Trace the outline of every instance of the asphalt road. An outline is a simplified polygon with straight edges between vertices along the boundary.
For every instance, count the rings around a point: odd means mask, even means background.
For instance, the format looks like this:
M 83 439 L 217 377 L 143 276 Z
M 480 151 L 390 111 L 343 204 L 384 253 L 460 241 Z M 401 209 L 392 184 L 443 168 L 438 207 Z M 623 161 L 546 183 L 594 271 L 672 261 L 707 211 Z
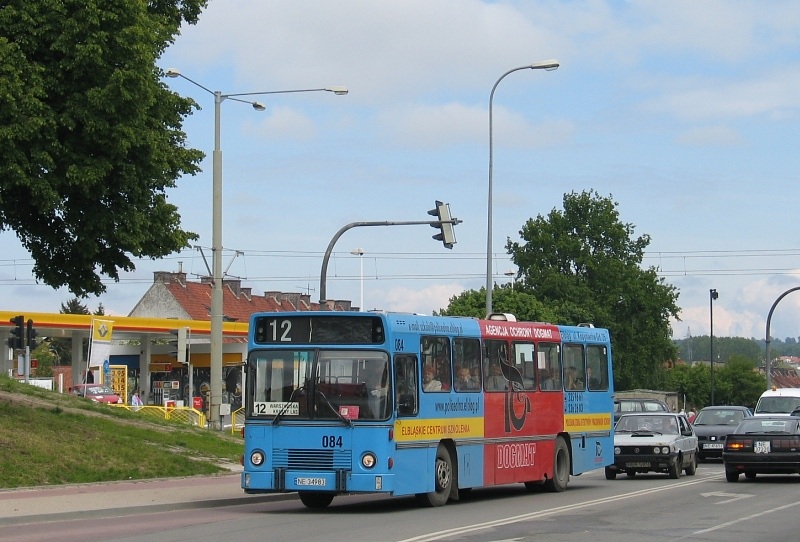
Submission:
M 674 481 L 663 475 L 622 476 L 608 482 L 600 471 L 572 478 L 565 493 L 528 493 L 521 484 L 473 491 L 465 500 L 439 508 L 420 508 L 412 497 L 340 496 L 324 511 L 306 510 L 294 494 L 255 496 L 242 493 L 237 473 L 229 475 L 0 491 L 0 539 L 4 542 L 42 541 L 197 542 L 222 540 L 226 542 L 255 541 L 351 542 L 355 540 L 403 542 L 449 541 L 470 542 L 504 541 L 657 542 L 668 540 L 700 540 L 704 541 L 757 540 L 764 542 L 797 540 L 800 526 L 799 476 L 761 476 L 734 484 L 726 482 L 721 463 L 703 463 L 695 476 L 684 476 Z

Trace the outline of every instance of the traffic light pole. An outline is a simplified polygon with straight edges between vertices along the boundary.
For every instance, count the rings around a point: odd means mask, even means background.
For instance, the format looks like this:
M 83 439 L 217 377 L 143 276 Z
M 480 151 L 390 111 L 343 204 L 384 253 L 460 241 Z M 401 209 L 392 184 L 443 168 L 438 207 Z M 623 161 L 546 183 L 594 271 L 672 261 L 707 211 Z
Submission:
M 328 264 L 334 245 L 343 234 L 350 229 L 357 227 L 376 226 L 392 226 L 415 225 L 429 225 L 433 227 L 437 227 L 446 222 L 453 225 L 463 222 L 455 217 L 447 221 L 398 221 L 366 222 L 356 222 L 348 224 L 341 228 L 334 236 L 331 240 L 327 248 L 323 259 L 320 277 L 320 305 L 327 303 L 326 285 Z
M 23 358 L 24 368 L 23 370 L 24 374 L 24 381 L 26 384 L 29 383 L 30 377 L 30 348 L 27 344 L 25 347 L 24 360 Z

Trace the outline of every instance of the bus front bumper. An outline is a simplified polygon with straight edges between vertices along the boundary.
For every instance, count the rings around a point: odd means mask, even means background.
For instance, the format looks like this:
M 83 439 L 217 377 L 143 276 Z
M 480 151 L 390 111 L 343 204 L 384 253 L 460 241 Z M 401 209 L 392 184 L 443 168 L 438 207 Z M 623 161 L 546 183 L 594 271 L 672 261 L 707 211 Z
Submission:
M 393 475 L 383 473 L 365 474 L 355 474 L 348 470 L 326 471 L 292 471 L 283 469 L 260 471 L 243 471 L 240 484 L 246 493 L 308 491 L 344 493 L 393 493 Z

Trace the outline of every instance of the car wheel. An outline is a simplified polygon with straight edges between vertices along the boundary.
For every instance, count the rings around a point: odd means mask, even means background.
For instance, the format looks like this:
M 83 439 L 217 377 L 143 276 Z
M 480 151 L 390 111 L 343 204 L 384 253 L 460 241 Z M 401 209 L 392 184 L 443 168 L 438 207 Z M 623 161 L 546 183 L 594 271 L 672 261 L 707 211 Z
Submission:
M 436 507 L 445 505 L 449 498 L 453 481 L 452 464 L 450 454 L 444 446 L 439 445 L 437 452 L 434 469 L 435 485 L 434 491 L 427 493 L 417 494 L 417 499 L 420 504 L 427 507 Z
M 617 473 L 617 471 L 609 467 L 605 467 L 605 478 L 608 480 L 612 480 L 616 479 Z
M 726 470 L 725 472 L 726 480 L 733 483 L 738 482 L 739 478 L 739 472 L 735 471 Z
M 569 452 L 566 444 L 562 437 L 557 437 L 553 461 L 554 465 L 553 478 L 547 480 L 544 485 L 547 492 L 563 492 L 567 487 L 569 481 L 570 471 L 570 461 Z
M 697 454 L 694 454 L 693 457 L 690 462 L 690 465 L 685 468 L 685 474 L 691 476 L 696 474 L 696 472 L 698 464 L 698 458 Z
M 749 472 L 749 471 L 744 473 L 746 478 L 749 479 L 755 479 L 756 477 L 756 473 L 754 472 Z
M 678 456 L 674 462 L 669 467 L 669 477 L 672 479 L 677 479 L 680 477 L 682 470 L 682 457 Z

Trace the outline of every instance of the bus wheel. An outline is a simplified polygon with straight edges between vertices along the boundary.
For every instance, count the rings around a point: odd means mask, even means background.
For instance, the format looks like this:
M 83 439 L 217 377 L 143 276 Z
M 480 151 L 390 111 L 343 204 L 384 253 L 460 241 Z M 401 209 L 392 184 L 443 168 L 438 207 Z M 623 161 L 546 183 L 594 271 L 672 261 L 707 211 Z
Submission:
M 447 449 L 443 445 L 438 446 L 434 471 L 435 483 L 435 491 L 422 494 L 417 494 L 417 499 L 420 504 L 427 507 L 436 507 L 445 505 L 449 498 L 453 481 L 452 463 L 450 455 Z
M 553 462 L 554 466 L 553 474 L 553 478 L 546 480 L 545 485 L 545 489 L 550 492 L 563 492 L 567 487 L 569 480 L 570 464 L 568 448 L 562 437 L 557 437 Z
M 314 509 L 322 509 L 327 507 L 332 501 L 334 497 L 334 493 L 312 492 L 299 492 L 299 497 L 301 501 L 307 508 Z

